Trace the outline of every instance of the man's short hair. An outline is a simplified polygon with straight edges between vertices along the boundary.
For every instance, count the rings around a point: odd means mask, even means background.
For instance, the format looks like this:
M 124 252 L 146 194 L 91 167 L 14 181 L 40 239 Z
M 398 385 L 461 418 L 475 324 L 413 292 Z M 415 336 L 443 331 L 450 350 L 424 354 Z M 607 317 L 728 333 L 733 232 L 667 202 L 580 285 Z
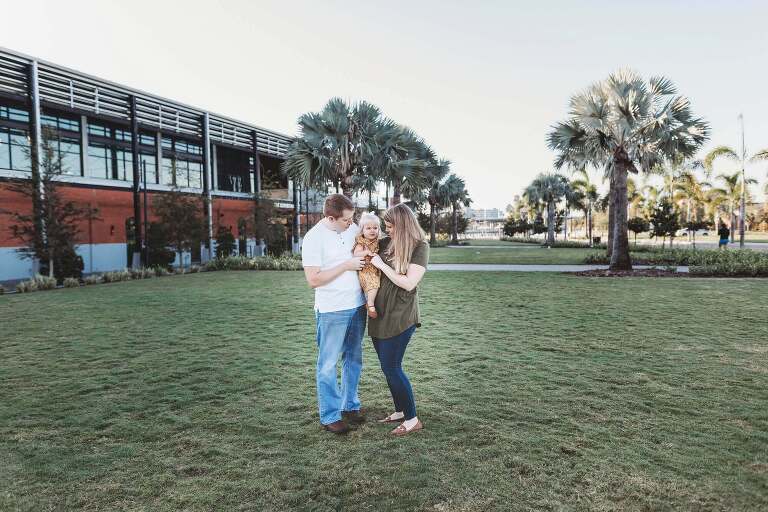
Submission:
M 354 203 L 349 198 L 342 194 L 330 194 L 325 200 L 323 211 L 325 217 L 342 218 L 344 210 L 355 210 Z

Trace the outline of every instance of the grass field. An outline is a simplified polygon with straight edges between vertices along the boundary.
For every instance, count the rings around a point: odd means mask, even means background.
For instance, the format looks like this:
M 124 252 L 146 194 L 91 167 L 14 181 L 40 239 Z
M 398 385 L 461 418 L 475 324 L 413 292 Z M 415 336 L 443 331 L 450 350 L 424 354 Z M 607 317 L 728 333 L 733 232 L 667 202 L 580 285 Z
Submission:
M 311 293 L 299 272 L 218 272 L 0 297 L 2 325 L 0 372 L 0 510 L 463 510 L 765 510 L 768 505 L 768 333 L 764 281 L 717 279 L 600 279 L 551 274 L 428 272 L 422 290 L 424 326 L 416 334 L 405 359 L 426 431 L 401 439 L 390 438 L 387 427 L 369 423 L 342 439 L 320 431 L 314 395 L 315 352 Z M 366 340 L 361 397 L 371 419 L 390 412 L 392 406 L 370 342 Z
M 519 244 L 521 247 L 503 247 L 483 248 L 459 247 L 455 248 L 447 247 L 430 248 L 430 263 L 465 263 L 488 264 L 582 264 L 587 255 L 605 251 L 589 249 L 571 248 L 546 248 L 531 244 Z
M 535 244 L 524 243 L 522 242 L 513 242 L 500 240 L 486 239 L 473 239 L 469 240 L 462 240 L 462 242 L 466 243 L 471 246 L 502 247 L 509 247 L 530 246 Z

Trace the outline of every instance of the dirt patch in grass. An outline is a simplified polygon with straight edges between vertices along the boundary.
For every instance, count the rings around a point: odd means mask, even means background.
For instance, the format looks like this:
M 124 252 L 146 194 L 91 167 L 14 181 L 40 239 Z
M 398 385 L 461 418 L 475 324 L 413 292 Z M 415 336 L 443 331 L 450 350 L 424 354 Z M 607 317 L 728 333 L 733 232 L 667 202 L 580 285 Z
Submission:
M 589 277 L 664 277 L 681 278 L 690 277 L 691 274 L 661 269 L 637 269 L 629 271 L 593 270 L 576 272 L 575 275 Z

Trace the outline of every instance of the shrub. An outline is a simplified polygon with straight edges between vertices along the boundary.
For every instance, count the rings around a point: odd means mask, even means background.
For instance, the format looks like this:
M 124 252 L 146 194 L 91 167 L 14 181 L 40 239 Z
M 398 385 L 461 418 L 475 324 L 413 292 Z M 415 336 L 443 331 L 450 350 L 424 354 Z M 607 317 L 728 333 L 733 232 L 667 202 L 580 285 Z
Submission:
M 102 276 L 98 274 L 93 274 L 86 276 L 83 280 L 84 284 L 87 285 L 102 284 L 103 280 Z
M 191 265 L 188 270 L 189 273 L 198 273 L 202 271 L 202 267 L 198 265 Z
M 15 287 L 17 293 L 28 293 L 37 290 L 36 285 L 31 281 L 22 281 L 17 283 Z
M 694 275 L 709 276 L 756 277 L 768 277 L 768 253 L 750 250 L 723 250 L 665 249 L 654 248 L 641 251 L 631 250 L 632 264 L 668 267 L 689 266 L 689 272 Z M 583 261 L 587 264 L 608 264 L 609 260 L 605 253 L 588 255 Z
M 37 274 L 30 280 L 35 283 L 36 290 L 47 290 L 56 289 L 57 281 L 55 277 L 44 276 L 39 274 Z
M 280 256 L 261 256 L 252 258 L 248 258 L 243 256 L 233 256 L 225 258 L 220 258 L 212 260 L 206 263 L 203 269 L 207 271 L 228 270 L 286 270 L 288 271 L 299 270 L 303 269 L 300 257 L 289 253 L 284 253 Z
M 78 279 L 71 277 L 66 277 L 63 282 L 63 286 L 66 288 L 75 288 L 80 286 L 80 283 Z
M 0 295 L 6 294 L 5 293 L 6 290 L 5 290 L 4 286 L 0 285 Z
M 155 276 L 158 277 L 166 276 L 170 275 L 170 273 L 166 267 L 158 266 L 153 269 Z
M 106 283 L 119 282 L 132 280 L 131 272 L 126 269 L 126 270 L 107 272 L 102 275 L 103 282 Z

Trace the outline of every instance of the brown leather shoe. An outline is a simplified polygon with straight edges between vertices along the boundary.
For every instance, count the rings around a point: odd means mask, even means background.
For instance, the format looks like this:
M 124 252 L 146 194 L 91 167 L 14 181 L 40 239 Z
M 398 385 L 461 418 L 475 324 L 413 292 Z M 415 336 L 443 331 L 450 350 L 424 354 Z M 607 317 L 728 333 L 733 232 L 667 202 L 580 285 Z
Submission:
M 365 423 L 366 419 L 364 415 L 363 415 L 361 411 L 343 411 L 342 414 L 343 417 L 346 422 L 352 425 L 360 425 Z
M 325 430 L 335 434 L 346 434 L 350 429 L 348 425 L 342 420 L 337 421 L 323 426 Z

